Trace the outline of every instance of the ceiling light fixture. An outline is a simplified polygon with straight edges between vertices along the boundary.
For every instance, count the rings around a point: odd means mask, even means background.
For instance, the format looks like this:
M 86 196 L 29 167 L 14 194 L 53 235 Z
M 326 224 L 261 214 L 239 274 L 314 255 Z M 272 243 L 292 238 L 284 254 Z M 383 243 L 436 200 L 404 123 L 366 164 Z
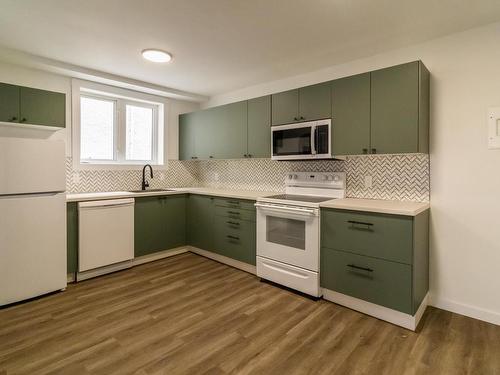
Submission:
M 165 63 L 171 61 L 172 57 L 172 55 L 165 51 L 160 50 L 156 49 L 146 49 L 142 51 L 142 56 L 147 60 L 158 63 Z

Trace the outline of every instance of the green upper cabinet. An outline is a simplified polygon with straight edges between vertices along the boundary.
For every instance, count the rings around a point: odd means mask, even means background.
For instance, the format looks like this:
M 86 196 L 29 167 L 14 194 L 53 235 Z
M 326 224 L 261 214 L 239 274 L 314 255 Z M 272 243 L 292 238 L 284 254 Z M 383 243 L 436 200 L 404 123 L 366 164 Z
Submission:
M 196 158 L 195 149 L 195 139 L 197 120 L 200 116 L 200 112 L 190 112 L 192 113 L 181 114 L 179 117 L 179 160 L 188 160 Z
M 66 115 L 65 112 L 65 94 L 25 87 L 20 87 L 20 123 L 57 127 L 64 128 Z
M 331 87 L 330 82 L 327 82 L 304 87 L 299 89 L 299 121 L 309 121 L 328 118 L 331 118 Z
M 277 125 L 303 121 L 308 121 L 327 118 L 331 118 L 331 91 L 330 82 L 317 84 L 283 92 L 272 95 L 272 125 Z
M 247 130 L 247 157 L 265 158 L 269 158 L 271 153 L 271 137 L 270 133 L 271 117 L 271 96 L 265 96 L 249 100 L 248 99 Z
M 242 101 L 213 108 L 212 110 L 213 116 L 210 128 L 213 132 L 211 139 L 211 151 L 209 157 L 221 159 L 227 159 L 242 158 L 247 152 L 247 101 Z
M 171 195 L 169 196 L 156 196 L 136 198 L 134 210 L 134 251 L 136 257 L 185 245 L 186 241 L 186 195 Z
M 365 73 L 332 81 L 332 93 L 331 97 L 332 101 L 332 150 L 334 155 L 348 155 L 365 154 L 369 152 L 370 146 L 370 73 Z
M 428 152 L 429 100 L 429 73 L 421 61 L 413 62 L 371 72 L 371 152 L 384 154 L 393 153 L 405 153 Z
M 200 195 L 189 195 L 187 202 L 187 243 L 193 246 L 204 250 L 213 251 L 214 245 L 214 198 Z
M 12 85 L 3 83 L 0 83 L 0 122 L 12 122 L 16 123 L 19 122 L 19 93 L 20 89 L 19 86 Z
M 299 117 L 299 89 L 295 89 L 271 95 L 272 97 L 272 125 L 277 125 L 290 123 L 297 122 Z
M 247 154 L 247 101 L 242 101 L 191 113 L 179 115 L 179 157 L 182 160 L 197 159 L 219 159 L 242 158 Z

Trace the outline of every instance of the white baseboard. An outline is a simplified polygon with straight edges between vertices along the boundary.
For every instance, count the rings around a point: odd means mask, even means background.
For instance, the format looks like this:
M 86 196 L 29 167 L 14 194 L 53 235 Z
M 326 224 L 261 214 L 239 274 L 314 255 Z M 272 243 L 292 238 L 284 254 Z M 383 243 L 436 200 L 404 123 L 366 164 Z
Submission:
M 180 247 L 167 250 L 161 251 L 146 255 L 134 258 L 132 261 L 132 265 L 135 266 L 146 263 L 150 262 L 169 257 L 180 254 L 185 253 L 189 251 L 188 246 L 184 246 Z
M 375 304 L 356 298 L 327 289 L 323 288 L 323 298 L 327 300 L 347 307 L 352 309 L 391 323 L 405 328 L 414 331 L 425 311 L 428 301 L 428 294 L 426 295 L 414 316 Z
M 256 266 L 251 265 L 243 262 L 208 251 L 200 249 L 195 247 L 189 246 L 189 251 L 202 256 L 209 258 L 244 271 L 256 275 Z
M 500 325 L 500 313 L 495 311 L 484 309 L 443 298 L 437 297 L 432 294 L 429 305 L 461 315 L 484 321 L 490 323 L 497 325 Z

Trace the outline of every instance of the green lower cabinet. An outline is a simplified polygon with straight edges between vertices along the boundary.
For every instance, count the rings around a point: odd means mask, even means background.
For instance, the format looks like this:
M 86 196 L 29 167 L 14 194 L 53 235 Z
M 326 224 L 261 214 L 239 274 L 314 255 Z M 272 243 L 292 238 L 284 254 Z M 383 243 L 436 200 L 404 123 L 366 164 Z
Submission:
M 235 219 L 222 216 L 217 216 L 215 220 L 215 242 L 214 251 L 219 254 L 236 260 L 254 265 L 256 264 L 256 227 L 255 222 Z
M 189 245 L 205 250 L 213 251 L 214 247 L 214 225 L 213 221 L 214 217 L 214 198 L 208 196 L 198 195 L 190 195 L 187 199 L 187 241 Z
M 330 249 L 321 248 L 321 286 L 331 290 L 412 315 L 412 267 L 408 265 Z
M 155 196 L 136 198 L 134 210 L 134 251 L 135 257 L 142 256 L 169 249 L 186 245 L 186 195 L 171 195 L 169 196 Z
M 67 272 L 68 274 L 77 272 L 78 268 L 78 202 L 71 202 L 67 204 Z
M 415 216 L 406 216 L 333 209 L 321 209 L 321 286 L 327 289 L 412 315 L 416 313 L 429 288 L 429 211 L 427 210 Z
M 408 264 L 412 264 L 413 248 L 413 218 L 409 216 L 390 215 L 344 210 L 322 209 L 321 214 L 321 221 L 322 225 L 321 238 L 322 246 L 349 251 L 358 254 L 395 261 Z

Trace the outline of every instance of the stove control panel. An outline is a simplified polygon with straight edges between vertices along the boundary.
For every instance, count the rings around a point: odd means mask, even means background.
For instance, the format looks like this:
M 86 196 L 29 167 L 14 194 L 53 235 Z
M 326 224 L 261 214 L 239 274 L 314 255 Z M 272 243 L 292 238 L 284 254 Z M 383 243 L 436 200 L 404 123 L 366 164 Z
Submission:
M 339 189 L 345 189 L 345 184 L 346 176 L 345 172 L 289 172 L 286 176 L 286 180 L 285 182 L 286 186 L 293 186 L 316 187 Z

